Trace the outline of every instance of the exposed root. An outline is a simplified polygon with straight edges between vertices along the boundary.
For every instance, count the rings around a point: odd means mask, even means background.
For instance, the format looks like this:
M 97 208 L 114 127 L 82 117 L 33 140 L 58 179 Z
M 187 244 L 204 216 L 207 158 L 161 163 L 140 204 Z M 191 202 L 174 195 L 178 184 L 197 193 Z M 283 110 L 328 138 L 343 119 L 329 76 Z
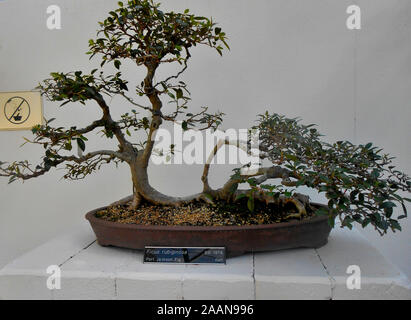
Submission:
M 215 204 L 211 196 L 207 194 L 203 193 L 199 195 L 196 200 L 201 200 L 213 206 L 215 206 Z
M 244 194 L 248 197 L 250 190 L 237 190 L 236 192 L 225 197 L 217 191 L 211 194 L 207 193 L 200 193 L 186 197 L 177 197 L 157 198 L 155 197 L 147 198 L 139 193 L 124 198 L 111 204 L 110 206 L 122 205 L 129 204 L 129 209 L 134 210 L 140 206 L 143 201 L 145 201 L 157 205 L 174 206 L 178 207 L 196 201 L 201 201 L 215 207 L 215 202 L 212 200 L 225 200 L 228 202 L 236 202 L 239 195 Z M 307 216 L 307 209 L 312 208 L 309 201 L 309 197 L 295 192 L 292 197 L 286 197 L 282 196 L 275 198 L 262 192 L 253 194 L 255 199 L 265 203 L 267 205 L 271 203 L 282 206 L 285 206 L 290 203 L 296 208 L 297 212 L 287 215 L 284 219 L 302 219 Z
M 131 204 L 129 205 L 129 209 L 132 210 L 136 210 L 140 205 L 142 201 L 142 197 L 141 196 L 139 193 L 135 193 L 133 196 L 133 198 Z
M 284 204 L 291 203 L 297 208 L 298 212 L 299 213 L 291 214 L 286 216 L 286 219 L 293 218 L 301 219 L 308 214 L 307 213 L 305 206 L 302 202 L 295 198 L 287 198 L 283 200 L 283 202 Z
M 298 193 L 294 193 L 293 196 L 293 198 L 299 200 L 305 207 L 309 206 L 310 201 L 309 200 L 309 196 Z
M 133 195 L 130 195 L 110 204 L 109 206 L 115 206 L 122 205 L 130 203 L 133 199 Z

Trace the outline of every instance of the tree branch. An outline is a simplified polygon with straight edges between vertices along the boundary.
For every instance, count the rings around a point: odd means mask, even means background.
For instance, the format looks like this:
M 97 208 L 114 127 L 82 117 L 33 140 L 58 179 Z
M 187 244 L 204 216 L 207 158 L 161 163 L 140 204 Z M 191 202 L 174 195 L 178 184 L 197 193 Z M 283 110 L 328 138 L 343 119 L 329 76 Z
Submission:
M 248 151 L 246 142 L 243 142 L 239 140 L 234 140 L 224 139 L 226 140 L 221 140 L 217 143 L 207 159 L 206 163 L 204 167 L 203 172 L 201 179 L 203 183 L 203 190 L 204 192 L 208 192 L 213 191 L 209 185 L 208 178 L 209 171 L 210 167 L 210 165 L 220 148 L 225 145 L 232 145 L 244 151 L 248 154 L 250 154 L 249 149 Z
M 122 147 L 125 151 L 130 152 L 134 152 L 134 149 L 132 145 L 125 137 L 121 129 L 116 122 L 112 119 L 109 108 L 101 94 L 97 94 L 94 99 L 98 104 L 101 108 L 103 112 L 103 120 L 105 121 L 105 125 L 106 129 L 112 129 L 114 134 Z
M 73 156 L 63 156 L 59 155 L 57 156 L 65 161 L 72 161 L 77 163 L 81 163 L 90 159 L 96 156 L 106 155 L 118 158 L 119 159 L 128 162 L 130 161 L 130 157 L 123 153 L 113 151 L 109 150 L 98 150 L 100 151 L 96 151 L 88 153 L 79 157 Z

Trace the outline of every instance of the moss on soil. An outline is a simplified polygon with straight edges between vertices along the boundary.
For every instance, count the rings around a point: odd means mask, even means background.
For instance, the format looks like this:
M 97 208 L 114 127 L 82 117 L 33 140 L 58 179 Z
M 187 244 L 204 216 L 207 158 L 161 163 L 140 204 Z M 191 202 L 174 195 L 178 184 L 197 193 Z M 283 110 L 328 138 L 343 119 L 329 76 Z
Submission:
M 193 226 L 232 226 L 270 224 L 293 220 L 286 217 L 289 215 L 298 212 L 292 204 L 288 204 L 284 207 L 279 205 L 256 202 L 254 211 L 250 212 L 247 208 L 247 199 L 242 199 L 235 203 L 227 203 L 223 201 L 216 201 L 214 206 L 207 203 L 197 201 L 177 207 L 169 206 L 161 206 L 144 203 L 137 210 L 131 210 L 125 205 L 111 206 L 96 213 L 96 217 L 100 218 L 104 220 L 128 224 L 151 225 L 170 225 Z M 313 215 L 313 211 L 308 208 L 307 215 L 304 219 L 308 218 Z

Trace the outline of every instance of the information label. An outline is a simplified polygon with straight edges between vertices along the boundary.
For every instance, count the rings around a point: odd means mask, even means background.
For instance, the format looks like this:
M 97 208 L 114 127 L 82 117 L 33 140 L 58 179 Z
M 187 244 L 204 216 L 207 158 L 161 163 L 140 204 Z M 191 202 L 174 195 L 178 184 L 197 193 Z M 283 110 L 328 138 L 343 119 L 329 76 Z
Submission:
M 28 91 L 26 92 L 0 92 L 0 130 L 29 130 L 34 126 L 43 123 L 43 115 L 41 95 L 40 92 Z
M 186 247 L 182 248 L 176 247 L 166 247 L 146 246 L 144 252 L 144 263 L 157 263 L 180 264 L 226 264 L 226 251 L 225 247 Z

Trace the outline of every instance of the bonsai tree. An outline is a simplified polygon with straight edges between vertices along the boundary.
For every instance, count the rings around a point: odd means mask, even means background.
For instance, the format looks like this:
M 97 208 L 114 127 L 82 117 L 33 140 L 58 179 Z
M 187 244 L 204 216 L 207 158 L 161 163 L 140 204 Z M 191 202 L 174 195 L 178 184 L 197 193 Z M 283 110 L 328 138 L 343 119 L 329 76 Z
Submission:
M 89 74 L 78 71 L 66 73 L 56 72 L 38 86 L 43 95 L 50 101 L 56 101 L 64 105 L 74 102 L 94 102 L 101 110 L 101 117 L 84 128 L 73 126 L 69 128 L 51 126 L 52 119 L 32 128 L 34 138 L 26 141 L 44 146 L 44 155 L 40 164 L 34 167 L 26 161 L 18 161 L 10 163 L 0 162 L 0 176 L 9 177 L 9 181 L 26 180 L 43 175 L 53 168 L 63 166 L 67 169 L 64 179 L 81 179 L 109 163 L 125 163 L 130 166 L 133 189 L 133 195 L 121 200 L 116 204 L 128 204 L 131 210 L 136 209 L 143 202 L 165 206 L 177 206 L 195 201 L 203 201 L 211 206 L 217 201 L 244 203 L 252 213 L 256 201 L 267 204 L 274 203 L 281 206 L 292 205 L 296 213 L 290 214 L 289 218 L 303 219 L 310 212 L 330 216 L 329 222 L 333 225 L 335 215 L 340 217 L 342 225 L 351 228 L 354 221 L 364 226 L 371 224 L 381 235 L 390 230 L 401 230 L 398 220 L 406 216 L 405 201 L 411 201 L 401 195 L 411 190 L 410 177 L 392 167 L 392 159 L 370 143 L 356 146 L 346 140 L 331 144 L 324 142 L 314 125 L 302 125 L 299 119 L 289 119 L 280 115 L 267 113 L 260 115 L 254 127 L 259 133 L 259 157 L 272 163 L 267 167 L 262 166 L 250 173 L 239 167 L 221 188 L 214 189 L 209 186 L 208 177 L 211 161 L 223 145 L 232 145 L 249 152 L 250 141 L 232 141 L 226 138 L 218 142 L 204 167 L 202 176 L 203 192 L 186 197 L 172 197 L 161 193 L 150 185 L 147 170 L 154 146 L 156 132 L 164 122 L 180 122 L 184 130 L 217 128 L 221 124 L 223 113 L 209 113 L 207 107 L 195 112 L 189 109 L 190 95 L 186 84 L 179 79 L 188 66 L 193 47 L 203 45 L 215 50 L 222 56 L 223 48 L 228 48 L 226 34 L 211 19 L 191 14 L 188 9 L 181 13 L 160 11 L 159 5 L 150 0 L 131 0 L 126 3 L 118 2 L 118 6 L 100 25 L 96 39 L 89 41 L 89 56 L 101 58 L 100 68 L 92 70 Z M 97 150 L 80 154 L 71 154 L 74 143 L 85 152 L 88 134 L 100 131 L 109 139 L 116 139 L 118 143 L 116 150 Z M 121 76 L 122 63 L 126 60 L 133 62 L 137 68 L 145 69 L 145 76 L 139 85 L 131 84 Z M 316 189 L 328 198 L 328 208 L 311 206 L 308 196 L 295 192 L 300 185 Z M 113 118 L 107 96 L 122 96 L 130 106 L 130 110 L 118 119 Z M 157 82 L 154 77 L 163 64 L 176 64 L 180 70 Z M 133 130 L 146 132 L 148 138 L 137 143 L 133 142 L 130 137 Z M 113 64 L 118 72 L 107 75 L 102 71 L 105 64 Z M 166 113 L 163 106 L 165 97 L 174 103 L 173 111 Z M 404 215 L 393 217 L 393 208 L 401 205 Z M 238 190 L 241 183 L 250 185 L 246 190 Z

